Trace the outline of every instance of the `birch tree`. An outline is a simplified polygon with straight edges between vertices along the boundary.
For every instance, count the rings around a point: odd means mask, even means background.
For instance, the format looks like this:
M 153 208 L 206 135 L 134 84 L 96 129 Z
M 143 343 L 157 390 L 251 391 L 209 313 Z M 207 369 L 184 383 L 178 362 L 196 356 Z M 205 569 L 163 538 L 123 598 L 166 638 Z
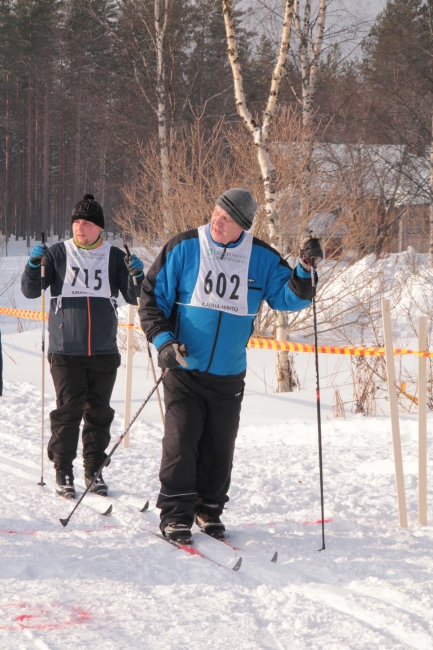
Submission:
M 165 223 L 168 218 L 168 195 L 170 191 L 170 184 L 168 170 L 168 132 L 166 112 L 165 44 L 170 12 L 173 5 L 173 0 L 153 0 L 153 3 L 141 0 L 116 0 L 120 18 L 118 27 L 107 20 L 102 19 L 95 11 L 91 11 L 93 17 L 101 23 L 126 57 L 131 67 L 132 76 L 141 97 L 156 116 L 160 151 L 161 175 L 161 188 L 163 200 L 163 219 Z M 153 4 L 153 12 L 149 11 Z
M 311 126 L 314 109 L 314 100 L 317 87 L 317 78 L 319 62 L 323 44 L 327 7 L 330 0 L 319 0 L 319 10 L 317 16 L 312 16 L 311 0 L 305 0 L 303 12 L 301 16 L 301 0 L 294 0 L 293 15 L 294 28 L 298 42 L 298 54 L 300 63 L 301 85 L 301 94 L 297 92 L 295 88 L 291 85 L 292 90 L 301 107 L 303 124 L 307 134 Z M 311 165 L 312 145 L 307 136 L 304 140 L 309 150 L 308 161 L 303 174 L 302 193 L 300 208 L 301 224 L 306 225 L 309 219 L 309 202 L 308 197 L 311 178 Z
M 431 135 L 430 144 L 430 189 L 431 197 L 430 195 L 429 223 L 430 226 L 429 231 L 429 253 L 428 264 L 429 268 L 433 268 L 433 109 L 432 111 Z M 433 44 L 433 4 L 432 0 L 428 0 L 429 33 L 430 39 L 430 44 Z M 433 47 L 430 50 L 430 55 L 433 60 Z
M 242 72 L 238 53 L 232 7 L 234 0 L 223 0 L 223 10 L 228 48 L 228 55 L 233 75 L 236 106 L 238 114 L 254 140 L 256 147 L 258 161 L 264 185 L 265 199 L 265 207 L 270 243 L 280 254 L 284 253 L 278 204 L 277 181 L 275 169 L 269 151 L 269 140 L 271 127 L 277 104 L 281 83 L 284 73 L 289 49 L 293 15 L 294 0 L 285 0 L 285 8 L 281 39 L 277 60 L 273 71 L 267 103 L 263 116 L 261 124 L 255 119 L 248 108 L 244 91 Z M 277 363 L 278 392 L 292 391 L 292 374 L 287 352 L 277 352 Z M 284 312 L 276 312 L 276 340 L 287 340 L 287 319 Z
M 429 262 L 428 264 L 430 268 L 433 268 L 433 112 L 432 114 L 432 128 L 430 150 L 430 191 L 431 195 L 430 200 L 429 219 L 430 223 L 429 236 Z

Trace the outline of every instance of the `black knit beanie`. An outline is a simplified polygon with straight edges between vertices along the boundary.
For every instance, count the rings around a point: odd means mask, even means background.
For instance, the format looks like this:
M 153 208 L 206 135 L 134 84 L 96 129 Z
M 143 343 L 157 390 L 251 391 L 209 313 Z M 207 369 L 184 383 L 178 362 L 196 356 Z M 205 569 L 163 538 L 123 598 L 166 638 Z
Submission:
M 102 207 L 94 198 L 93 194 L 85 194 L 82 200 L 76 204 L 72 213 L 71 224 L 76 220 L 81 219 L 89 221 L 104 229 L 105 225 L 105 221 Z
M 239 188 L 231 188 L 218 197 L 215 204 L 222 208 L 231 216 L 233 220 L 245 230 L 247 230 L 251 228 L 257 208 L 257 202 L 249 191 Z

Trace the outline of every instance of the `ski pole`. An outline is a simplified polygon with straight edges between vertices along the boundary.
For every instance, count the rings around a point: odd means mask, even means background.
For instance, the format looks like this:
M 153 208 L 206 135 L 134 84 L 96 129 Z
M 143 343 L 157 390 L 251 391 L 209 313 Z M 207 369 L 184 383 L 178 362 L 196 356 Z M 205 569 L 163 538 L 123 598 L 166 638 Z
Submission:
M 40 469 L 41 479 L 38 484 L 42 487 L 46 484 L 43 479 L 44 467 L 44 397 L 45 375 L 45 291 L 46 287 L 45 278 L 45 256 L 42 256 L 41 261 L 41 308 L 42 330 L 41 357 L 41 446 Z M 41 237 L 42 244 L 45 244 L 45 236 L 43 231 Z
M 63 527 L 67 526 L 72 516 L 86 495 L 93 486 L 105 467 L 107 465 L 115 451 L 129 431 L 136 420 L 165 376 L 164 371 L 157 381 L 134 416 L 126 429 L 115 444 L 94 476 L 91 482 L 83 493 L 73 509 L 67 518 L 59 520 Z
M 311 264 L 311 278 L 313 290 L 313 295 L 312 299 L 313 309 L 314 338 L 315 354 L 316 387 L 317 418 L 318 430 L 319 463 L 320 481 L 321 503 L 322 536 L 322 547 L 319 551 L 325 550 L 324 506 L 323 472 L 322 442 L 321 427 L 320 394 L 319 372 L 318 353 L 317 330 L 316 299 L 316 291 L 315 272 L 313 264 Z
M 146 336 L 147 349 L 148 353 L 149 362 L 154 383 L 157 382 L 154 364 L 149 342 Z M 157 399 L 161 417 L 162 424 L 164 427 L 164 414 L 160 394 L 158 389 L 157 391 Z M 135 288 L 137 304 L 139 307 L 139 298 L 137 288 L 138 287 L 137 278 L 133 275 L 132 277 Z M 128 260 L 130 259 L 131 255 L 128 245 L 124 243 L 124 247 L 126 251 Z

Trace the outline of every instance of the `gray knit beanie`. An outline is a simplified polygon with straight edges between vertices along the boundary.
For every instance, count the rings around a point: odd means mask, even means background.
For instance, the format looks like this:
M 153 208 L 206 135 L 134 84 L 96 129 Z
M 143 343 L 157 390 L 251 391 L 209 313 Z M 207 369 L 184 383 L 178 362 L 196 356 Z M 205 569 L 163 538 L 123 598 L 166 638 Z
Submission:
M 233 220 L 245 230 L 250 229 L 258 206 L 256 201 L 249 191 L 239 188 L 231 188 L 218 197 L 216 201 L 216 205 L 222 208 L 231 216 Z

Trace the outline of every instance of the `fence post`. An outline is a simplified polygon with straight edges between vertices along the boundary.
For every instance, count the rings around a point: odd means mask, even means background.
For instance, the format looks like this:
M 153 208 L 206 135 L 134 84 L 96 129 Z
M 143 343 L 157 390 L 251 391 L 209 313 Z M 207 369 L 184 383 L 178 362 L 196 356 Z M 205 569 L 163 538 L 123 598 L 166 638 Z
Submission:
M 384 332 L 385 352 L 386 365 L 388 389 L 393 445 L 397 494 L 399 521 L 400 526 L 408 528 L 403 467 L 399 421 L 397 391 L 395 385 L 395 372 L 391 318 L 390 301 L 383 298 L 382 303 L 383 328 Z
M 421 525 L 427 525 L 427 423 L 427 359 L 419 354 L 418 361 L 418 461 L 418 523 Z M 421 316 L 418 320 L 419 325 L 418 334 L 418 351 L 422 352 L 427 350 L 427 317 Z
M 134 342 L 134 330 L 133 328 L 135 316 L 135 311 L 136 307 L 133 305 L 128 305 L 128 325 L 126 341 L 126 375 L 125 392 L 124 415 L 124 431 L 128 427 L 131 417 L 131 403 L 132 381 L 133 358 Z M 129 448 L 129 431 L 123 439 L 123 448 Z

